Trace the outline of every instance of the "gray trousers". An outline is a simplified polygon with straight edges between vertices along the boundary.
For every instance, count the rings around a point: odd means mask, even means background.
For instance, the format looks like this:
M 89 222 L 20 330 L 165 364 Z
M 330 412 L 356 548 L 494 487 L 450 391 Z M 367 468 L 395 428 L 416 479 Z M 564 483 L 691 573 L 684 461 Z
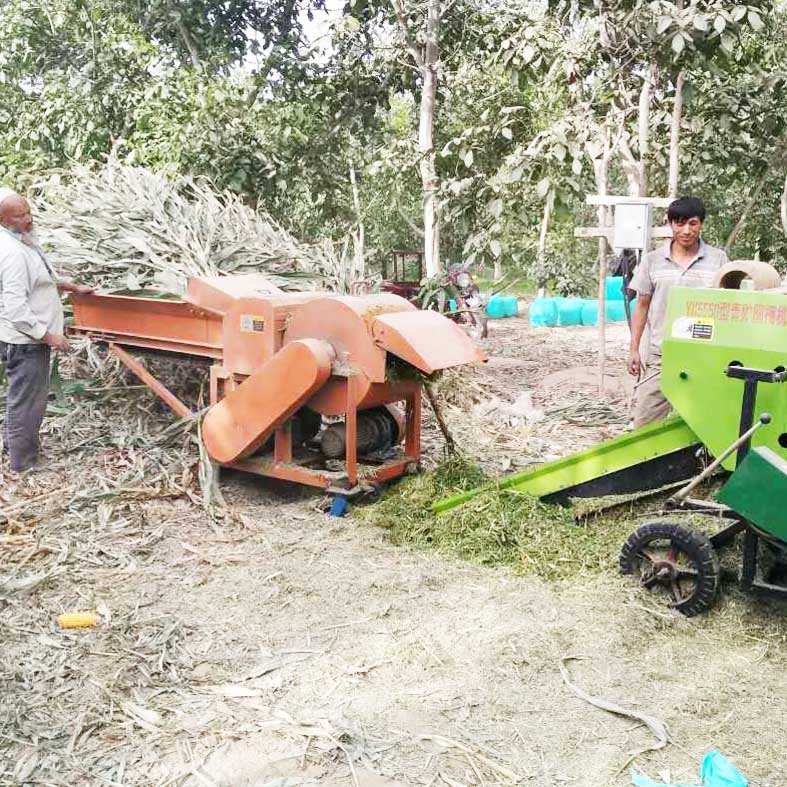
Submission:
M 3 432 L 4 450 L 9 454 L 11 470 L 19 472 L 32 467 L 37 461 L 39 450 L 39 431 L 45 412 L 49 389 L 50 365 L 50 346 L 41 343 L 29 344 L 9 344 L 0 342 L 0 360 L 4 365 L 8 384 L 6 396 L 6 407 Z
M 640 384 L 634 395 L 633 424 L 636 428 L 667 417 L 671 410 L 671 406 L 661 390 L 661 356 L 651 357 L 643 372 L 643 378 L 644 382 Z

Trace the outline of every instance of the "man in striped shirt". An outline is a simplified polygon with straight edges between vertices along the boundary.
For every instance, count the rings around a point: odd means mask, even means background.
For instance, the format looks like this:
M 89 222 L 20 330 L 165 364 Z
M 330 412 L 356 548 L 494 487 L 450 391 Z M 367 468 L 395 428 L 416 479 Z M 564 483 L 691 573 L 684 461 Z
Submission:
M 673 201 L 668 208 L 667 217 L 673 233 L 672 239 L 643 258 L 636 270 L 629 288 L 637 292 L 637 299 L 631 322 L 631 336 L 628 366 L 629 373 L 643 379 L 636 391 L 633 418 L 635 428 L 665 417 L 671 408 L 661 390 L 661 366 L 662 346 L 669 290 L 673 287 L 706 287 L 710 285 L 716 273 L 728 260 L 725 250 L 707 244 L 700 238 L 706 211 L 701 199 L 684 197 Z M 644 359 L 639 348 L 646 325 L 649 330 L 649 340 Z

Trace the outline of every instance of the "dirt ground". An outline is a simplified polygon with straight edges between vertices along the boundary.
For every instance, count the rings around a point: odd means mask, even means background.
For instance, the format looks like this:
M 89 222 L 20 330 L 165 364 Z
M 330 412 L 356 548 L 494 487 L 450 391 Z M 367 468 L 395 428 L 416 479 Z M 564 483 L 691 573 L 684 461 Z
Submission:
M 105 467 L 117 468 L 136 450 L 108 427 L 85 445 L 77 424 L 63 437 L 53 420 L 47 442 L 53 460 L 67 451 L 70 459 L 26 488 L 4 482 L 0 542 L 0 785 L 181 785 L 188 787 L 294 787 L 298 785 L 513 785 L 600 787 L 630 784 L 629 767 L 636 765 L 653 778 L 697 785 L 701 756 L 715 747 L 733 759 L 754 786 L 787 784 L 787 755 L 780 722 L 787 714 L 787 630 L 783 607 L 745 598 L 728 581 L 721 601 L 709 615 L 689 620 L 657 606 L 613 573 L 558 585 L 405 551 L 388 543 L 385 532 L 322 514 L 319 496 L 226 473 L 221 487 L 234 515 L 211 521 L 192 495 L 166 492 L 176 484 L 164 470 L 157 500 L 126 480 L 121 494 L 109 484 L 88 496 L 73 490 Z M 486 347 L 493 361 L 464 384 L 445 383 L 448 420 L 487 468 L 499 472 L 562 454 L 619 432 L 627 422 L 627 383 L 621 369 L 626 329 L 616 325 L 607 339 L 612 379 L 603 402 L 592 394 L 596 379 L 580 370 L 596 364 L 592 329 L 531 329 L 520 319 L 496 322 Z M 666 723 L 670 738 L 663 746 L 642 721 L 600 710 L 578 696 L 566 683 Z M 96 628 L 61 631 L 54 620 L 62 611 L 86 609 L 102 613 Z M 145 391 L 128 391 L 128 407 L 157 416 Z M 432 457 L 439 453 L 439 435 L 431 420 L 424 426 Z M 532 392 L 530 406 L 510 407 L 524 389 Z

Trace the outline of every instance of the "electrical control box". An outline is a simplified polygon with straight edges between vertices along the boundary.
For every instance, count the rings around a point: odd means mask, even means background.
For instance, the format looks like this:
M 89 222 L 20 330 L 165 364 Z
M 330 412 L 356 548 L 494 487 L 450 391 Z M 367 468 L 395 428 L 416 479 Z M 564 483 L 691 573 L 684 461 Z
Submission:
M 613 249 L 617 253 L 624 249 L 630 249 L 644 251 L 649 250 L 651 221 L 651 206 L 647 203 L 620 203 L 614 206 L 614 220 Z

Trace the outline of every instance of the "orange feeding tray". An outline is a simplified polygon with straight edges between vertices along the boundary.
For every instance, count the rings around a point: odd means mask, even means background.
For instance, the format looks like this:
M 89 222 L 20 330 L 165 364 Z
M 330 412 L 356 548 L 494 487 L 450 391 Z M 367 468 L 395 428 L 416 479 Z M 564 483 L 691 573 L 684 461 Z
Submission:
M 420 463 L 421 382 L 417 379 L 389 380 L 392 356 L 427 375 L 444 368 L 483 361 L 484 357 L 458 325 L 435 312 L 419 310 L 397 295 L 340 296 L 321 292 L 285 293 L 258 274 L 191 278 L 182 300 L 71 293 L 75 320 L 68 333 L 107 343 L 111 351 L 182 418 L 194 413 L 127 351 L 129 347 L 211 359 L 209 408 L 202 423 L 202 438 L 210 458 L 223 465 L 262 475 L 347 494 L 374 483 L 398 477 Z

